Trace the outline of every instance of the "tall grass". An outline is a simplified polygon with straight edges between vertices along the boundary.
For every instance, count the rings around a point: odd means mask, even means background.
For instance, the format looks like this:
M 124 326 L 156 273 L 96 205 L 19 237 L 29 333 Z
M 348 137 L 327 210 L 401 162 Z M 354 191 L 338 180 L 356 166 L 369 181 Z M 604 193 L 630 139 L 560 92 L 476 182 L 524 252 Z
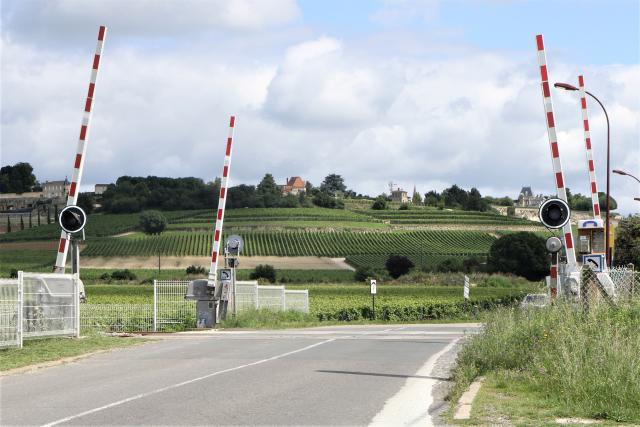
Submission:
M 585 312 L 580 308 L 567 304 L 561 304 L 540 310 L 501 309 L 490 315 L 485 329 L 466 344 L 459 354 L 457 367 L 454 371 L 455 387 L 453 395 L 459 394 L 475 376 L 494 371 L 510 370 L 519 372 L 521 377 L 543 398 L 572 415 L 635 422 L 640 422 L 640 299 L 630 304 L 621 306 L 598 305 Z

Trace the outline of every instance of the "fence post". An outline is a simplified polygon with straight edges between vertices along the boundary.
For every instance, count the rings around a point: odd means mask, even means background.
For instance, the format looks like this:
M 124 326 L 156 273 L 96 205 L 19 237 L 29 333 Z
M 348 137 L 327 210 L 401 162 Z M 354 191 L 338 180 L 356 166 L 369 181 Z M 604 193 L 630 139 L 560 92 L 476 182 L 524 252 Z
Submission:
M 81 334 L 80 327 L 80 296 L 79 289 L 80 291 L 79 282 L 79 275 L 74 273 L 73 277 L 74 289 L 73 288 L 74 308 L 75 312 L 74 313 L 74 324 L 76 332 L 75 337 L 79 339 Z
M 23 271 L 18 271 L 18 303 L 16 331 L 16 336 L 18 343 L 18 347 L 21 348 L 23 347 L 23 313 L 24 307 L 23 299 L 24 301 L 23 292 Z
M 286 311 L 286 299 L 285 290 L 284 286 L 282 286 L 281 295 L 281 309 L 282 311 Z
M 154 285 L 153 306 L 153 332 L 157 332 L 157 281 L 158 280 L 154 279 Z

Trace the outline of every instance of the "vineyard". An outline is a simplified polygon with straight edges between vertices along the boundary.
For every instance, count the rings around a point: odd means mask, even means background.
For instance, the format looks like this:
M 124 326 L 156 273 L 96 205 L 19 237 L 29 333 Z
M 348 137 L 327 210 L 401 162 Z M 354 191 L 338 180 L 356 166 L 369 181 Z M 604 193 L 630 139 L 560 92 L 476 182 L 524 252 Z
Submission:
M 432 261 L 437 257 L 485 255 L 495 238 L 487 233 L 472 231 L 397 231 L 389 232 L 317 231 L 288 231 L 243 233 L 245 243 L 244 256 L 302 256 L 345 257 L 355 265 L 381 266 L 390 254 L 410 255 L 418 266 Z M 136 235 L 117 238 L 109 237 L 90 240 L 82 254 L 86 256 L 154 256 L 158 255 L 189 256 L 209 256 L 212 245 L 212 235 L 208 232 L 172 232 L 157 236 Z
M 343 210 L 319 208 L 257 208 L 228 210 L 225 214 L 225 231 L 227 235 L 240 234 L 245 240 L 244 256 L 300 256 L 345 257 L 350 265 L 380 268 L 391 254 L 406 255 L 419 267 L 434 267 L 449 257 L 461 259 L 486 255 L 493 241 L 504 232 L 518 230 L 510 226 L 536 226 L 534 222 L 497 215 L 493 213 L 424 208 L 405 210 L 390 209 L 378 211 L 353 205 L 356 210 Z M 88 217 L 83 256 L 208 256 L 211 252 L 215 214 L 213 210 L 162 212 L 168 221 L 167 231 L 158 236 L 149 236 L 138 232 L 139 214 L 93 214 Z M 59 236 L 58 224 L 50 224 L 0 235 L 0 242 L 57 240 Z M 441 224 L 460 226 L 464 229 L 446 230 Z M 493 233 L 482 229 L 490 225 Z

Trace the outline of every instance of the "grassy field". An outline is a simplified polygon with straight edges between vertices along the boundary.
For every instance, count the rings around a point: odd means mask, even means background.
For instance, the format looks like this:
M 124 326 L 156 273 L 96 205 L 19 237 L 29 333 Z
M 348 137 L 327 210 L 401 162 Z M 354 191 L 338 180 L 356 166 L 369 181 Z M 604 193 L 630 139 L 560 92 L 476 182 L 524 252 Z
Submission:
M 577 417 L 603 419 L 637 425 L 640 421 L 640 365 L 636 356 L 640 353 L 640 299 L 631 304 L 619 306 L 600 305 L 591 307 L 589 312 L 567 304 L 536 310 L 522 311 L 515 309 L 503 309 L 489 315 L 487 325 L 481 334 L 472 338 L 459 353 L 457 366 L 454 372 L 455 387 L 451 396 L 454 401 L 477 375 L 488 375 L 488 386 L 474 410 L 472 424 L 490 425 L 498 420 L 519 425 L 540 425 L 553 423 L 553 417 Z

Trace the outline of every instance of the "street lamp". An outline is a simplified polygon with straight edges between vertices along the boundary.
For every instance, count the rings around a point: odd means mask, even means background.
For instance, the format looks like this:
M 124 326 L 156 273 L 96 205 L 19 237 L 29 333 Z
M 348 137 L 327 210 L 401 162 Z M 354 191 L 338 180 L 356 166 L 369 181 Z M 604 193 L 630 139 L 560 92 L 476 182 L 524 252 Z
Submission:
M 598 98 L 588 91 L 585 90 L 585 93 L 592 97 L 600 105 L 604 112 L 607 125 L 607 162 L 606 167 L 607 171 L 606 188 L 606 220 L 605 218 L 606 226 L 606 253 L 607 265 L 611 266 L 610 236 L 610 162 L 610 125 L 607 112 L 604 106 Z M 578 91 L 579 89 L 572 85 L 565 83 L 555 83 L 554 87 L 572 91 Z
M 640 183 L 640 179 L 639 179 L 633 175 L 630 174 L 624 171 L 615 169 L 612 172 L 616 174 L 629 176 L 630 177 L 634 179 Z

